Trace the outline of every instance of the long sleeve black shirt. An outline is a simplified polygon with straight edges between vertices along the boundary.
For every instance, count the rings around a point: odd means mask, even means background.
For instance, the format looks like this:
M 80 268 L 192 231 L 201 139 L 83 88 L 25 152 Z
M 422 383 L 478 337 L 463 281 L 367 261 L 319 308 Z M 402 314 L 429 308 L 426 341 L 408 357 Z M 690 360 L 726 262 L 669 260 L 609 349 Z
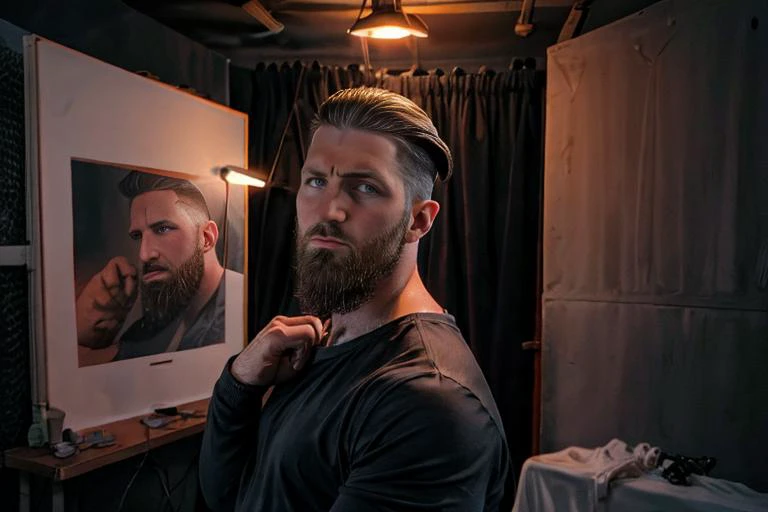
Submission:
M 498 511 L 508 466 L 508 453 L 501 420 L 485 379 L 450 315 L 422 313 L 405 316 L 345 344 L 318 349 L 302 375 L 275 388 L 262 410 L 264 388 L 245 386 L 231 377 L 228 364 L 214 389 L 201 454 L 200 477 L 203 494 L 210 507 L 218 511 L 298 512 L 435 511 Z

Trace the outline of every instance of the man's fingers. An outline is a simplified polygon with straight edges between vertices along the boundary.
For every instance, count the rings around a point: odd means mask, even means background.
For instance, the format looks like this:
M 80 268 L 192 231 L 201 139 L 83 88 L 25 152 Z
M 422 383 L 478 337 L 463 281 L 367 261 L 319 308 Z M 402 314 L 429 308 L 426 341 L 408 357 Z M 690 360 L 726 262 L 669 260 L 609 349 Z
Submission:
M 291 369 L 298 371 L 304 367 L 311 354 L 311 347 L 316 343 L 317 337 L 316 328 L 310 323 L 288 326 L 284 325 L 275 327 L 271 334 L 275 337 L 270 344 L 270 358 L 277 359 L 286 359 Z
M 317 336 L 313 343 L 315 345 L 319 345 L 323 337 L 325 330 L 322 322 L 319 318 L 315 317 L 311 317 L 313 326 L 317 332 Z
M 105 288 L 109 290 L 120 285 L 120 275 L 117 264 L 112 259 L 107 265 L 101 272 L 101 278 L 102 284 Z
M 95 299 L 91 302 L 91 306 L 93 310 L 101 313 L 114 314 L 116 309 L 121 308 L 120 304 L 117 303 L 114 298 L 110 297 L 104 297 L 100 303 L 99 299 Z
M 306 347 L 296 350 L 291 358 L 292 367 L 294 371 L 301 371 L 306 364 L 309 358 L 310 350 Z
M 275 317 L 275 321 L 281 322 L 286 325 L 297 325 L 305 323 L 310 323 L 312 319 L 315 319 L 316 317 L 309 315 L 305 315 L 301 316 L 296 316 L 292 317 L 284 316 L 279 316 Z
M 328 345 L 330 340 L 331 318 L 325 320 L 322 324 L 322 332 L 323 334 L 317 344 L 324 346 Z
M 253 340 L 235 359 L 230 368 L 233 376 L 241 382 L 253 384 L 266 385 L 283 382 L 288 379 L 294 377 L 297 372 L 304 368 L 312 356 L 314 346 L 319 340 L 322 334 L 322 324 L 318 318 L 311 316 L 291 317 L 277 316 L 259 332 Z
M 308 344 L 312 344 L 316 337 L 316 329 L 310 324 L 303 324 L 291 326 L 280 326 L 275 328 L 269 332 L 270 337 L 275 338 L 271 344 L 274 352 L 282 353 L 287 350 L 295 350 L 303 347 Z
M 111 290 L 117 287 L 122 287 L 129 277 L 134 280 L 137 273 L 135 267 L 128 262 L 124 257 L 117 257 L 112 259 L 102 271 L 101 274 L 104 287 Z
M 316 333 L 318 339 L 322 337 L 323 329 L 322 323 L 320 319 L 314 316 L 308 315 L 291 317 L 282 316 L 276 317 L 275 321 L 279 322 L 287 326 L 296 326 L 304 324 L 308 324 L 312 326 Z
M 136 269 L 123 257 L 116 257 L 111 260 L 104 269 L 100 272 L 99 277 L 102 289 L 110 296 L 108 302 L 102 301 L 102 306 L 107 308 L 111 307 L 116 308 L 130 308 L 137 290 L 136 281 Z
M 124 257 L 120 256 L 116 257 L 112 260 L 119 273 L 122 277 L 126 277 L 130 276 L 135 278 L 137 274 L 137 269 Z
M 133 276 L 125 276 L 124 285 L 124 293 L 130 301 L 134 296 L 137 289 L 136 284 L 136 278 Z
M 121 284 L 109 286 L 102 276 L 102 285 L 108 297 L 105 304 L 101 305 L 108 309 L 126 309 L 130 307 L 129 298 L 126 294 Z

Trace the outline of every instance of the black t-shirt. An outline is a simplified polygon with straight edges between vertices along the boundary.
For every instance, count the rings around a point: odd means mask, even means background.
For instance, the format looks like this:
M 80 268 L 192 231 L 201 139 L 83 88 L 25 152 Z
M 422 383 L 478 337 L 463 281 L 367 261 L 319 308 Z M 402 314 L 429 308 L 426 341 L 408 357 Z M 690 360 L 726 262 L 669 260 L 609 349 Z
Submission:
M 260 406 L 264 389 L 241 385 L 225 369 L 214 390 L 201 454 L 200 475 L 204 496 L 214 510 L 363 512 L 368 511 L 498 511 L 508 465 L 507 447 L 498 411 L 483 376 L 451 316 L 421 312 L 403 317 L 351 341 L 337 346 L 318 348 L 302 375 L 274 389 L 262 411 Z

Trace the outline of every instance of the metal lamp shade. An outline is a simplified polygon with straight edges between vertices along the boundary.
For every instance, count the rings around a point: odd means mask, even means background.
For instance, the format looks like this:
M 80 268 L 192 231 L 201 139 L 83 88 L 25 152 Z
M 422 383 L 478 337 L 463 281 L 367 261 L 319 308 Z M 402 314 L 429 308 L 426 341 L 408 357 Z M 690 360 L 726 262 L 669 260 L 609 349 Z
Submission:
M 373 12 L 367 16 L 358 19 L 348 31 L 349 34 L 360 37 L 367 37 L 383 39 L 398 39 L 409 36 L 424 38 L 428 37 L 428 28 L 422 19 L 415 15 L 407 15 L 390 4 L 384 6 L 374 5 Z

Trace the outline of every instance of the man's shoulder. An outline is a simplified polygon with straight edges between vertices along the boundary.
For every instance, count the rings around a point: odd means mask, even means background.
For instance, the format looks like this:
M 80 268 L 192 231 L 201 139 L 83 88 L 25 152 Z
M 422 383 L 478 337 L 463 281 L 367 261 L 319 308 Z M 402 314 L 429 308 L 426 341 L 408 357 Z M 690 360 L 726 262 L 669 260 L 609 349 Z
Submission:
M 491 424 L 500 432 L 504 432 L 495 410 L 495 403 L 490 408 L 482 390 L 474 389 L 458 379 L 453 378 L 434 367 L 430 369 L 421 365 L 409 369 L 407 364 L 402 368 L 391 368 L 379 375 L 370 385 L 368 405 L 385 416 L 389 415 L 408 416 L 424 423 L 433 423 L 438 426 L 448 421 L 470 427 Z
M 356 402 L 350 425 L 351 453 L 353 460 L 368 460 L 372 453 L 387 452 L 385 465 L 394 464 L 405 468 L 429 458 L 434 464 L 431 479 L 448 478 L 457 471 L 477 464 L 495 468 L 501 474 L 506 460 L 507 446 L 503 428 L 498 417 L 475 392 L 456 380 L 449 378 L 436 369 L 428 371 L 421 365 L 410 369 L 406 363 L 399 368 L 391 368 L 373 381 L 362 399 Z
M 501 425 L 499 412 L 486 380 L 471 349 L 450 315 L 418 315 L 414 320 L 414 328 L 408 333 L 410 346 L 417 345 L 422 348 L 426 362 L 440 378 L 442 391 L 446 392 L 450 389 L 463 390 L 463 393 L 480 401 L 494 419 Z
M 445 352 L 458 350 L 463 352 L 467 346 L 461 332 L 455 322 L 454 317 L 448 314 L 434 313 L 414 313 L 399 318 L 395 323 L 397 330 L 392 339 L 409 348 L 420 348 L 427 351 L 430 357 Z
M 503 436 L 503 429 L 498 410 L 483 374 L 451 315 L 436 313 L 416 313 L 402 317 L 385 327 L 371 339 L 363 340 L 361 346 L 350 345 L 348 350 L 356 354 L 354 364 L 350 363 L 350 371 L 358 371 L 360 376 L 352 391 L 354 399 L 349 402 L 355 405 L 355 415 L 374 416 L 383 419 L 388 416 L 410 415 L 421 418 L 422 422 L 438 425 L 447 418 L 459 422 L 465 422 L 472 428 L 473 422 L 484 425 L 488 422 Z
M 377 417 L 410 416 L 420 422 L 437 426 L 448 421 L 469 429 L 480 426 L 483 430 L 490 425 L 503 436 L 503 429 L 496 405 L 480 369 L 466 343 L 453 322 L 432 318 L 411 318 L 411 327 L 401 336 L 401 351 L 392 359 L 368 376 L 361 390 L 366 414 L 374 410 Z

